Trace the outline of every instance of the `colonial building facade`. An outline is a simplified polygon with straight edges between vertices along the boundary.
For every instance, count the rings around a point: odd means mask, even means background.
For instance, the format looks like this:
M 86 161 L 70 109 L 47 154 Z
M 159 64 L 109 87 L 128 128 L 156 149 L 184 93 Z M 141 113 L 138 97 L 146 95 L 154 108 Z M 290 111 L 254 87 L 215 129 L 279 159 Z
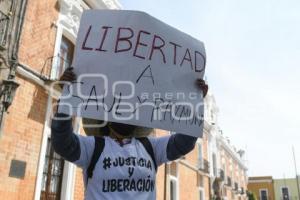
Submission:
M 56 87 L 52 90 L 52 85 L 72 61 L 79 22 L 83 10 L 92 8 L 103 9 L 121 9 L 120 4 L 115 0 L 49 0 L 45 1 L 27 0 L 20 1 L 0 0 L 0 59 L 1 91 L 0 118 L 1 122 L 0 137 L 0 196 L 6 199 L 60 199 L 64 200 L 75 199 L 83 199 L 84 191 L 81 171 L 72 164 L 63 160 L 60 156 L 56 154 L 50 144 L 50 124 L 52 108 L 60 94 L 60 90 Z M 218 197 L 225 199 L 245 199 L 245 194 L 247 178 L 246 173 L 247 169 L 243 157 L 243 151 L 236 151 L 228 141 L 221 133 L 217 121 L 218 110 L 213 95 L 209 93 L 205 100 L 205 114 L 204 133 L 202 138 L 198 140 L 194 150 L 186 156 L 174 162 L 169 163 L 159 168 L 157 178 L 157 199 L 169 199 L 173 200 L 186 199 L 212 199 Z M 83 133 L 80 119 L 74 119 L 74 131 Z M 171 133 L 156 129 L 155 135 L 159 136 Z
M 1 55 L 0 59 L 1 71 L 1 119 L 0 154 L 0 196 L 6 199 L 83 199 L 83 184 L 80 170 L 76 169 L 74 165 L 64 161 L 53 150 L 50 144 L 50 115 L 53 104 L 59 95 L 59 91 L 50 91 L 50 86 L 70 64 L 73 55 L 75 42 L 79 25 L 79 21 L 82 11 L 89 8 L 108 9 L 120 9 L 119 2 L 112 0 L 50 0 L 44 1 L 26 0 L 20 1 L 0 0 L 1 14 L 0 27 Z M 79 130 L 79 122 L 75 120 L 75 131 Z
M 300 199 L 300 180 L 299 176 L 297 176 L 298 180 L 298 182 L 296 178 L 291 178 L 273 179 L 272 176 L 262 176 L 258 177 L 249 177 L 248 188 L 249 192 L 253 193 L 256 197 L 259 200 L 296 200 Z
M 183 158 L 168 164 L 163 168 L 159 169 L 158 176 L 158 199 L 168 199 L 172 200 L 187 199 L 195 199 L 206 200 L 210 199 L 237 200 L 244 200 L 248 198 L 246 193 L 248 180 L 245 153 L 243 150 L 236 150 L 234 146 L 230 143 L 229 139 L 224 136 L 218 125 L 218 109 L 213 95 L 209 92 L 204 100 L 205 108 L 205 116 L 203 137 L 197 141 L 196 146 L 193 151 Z M 158 130 L 157 135 L 167 134 Z
M 247 181 L 247 169 L 245 157 L 245 152 L 242 150 L 237 150 L 230 142 L 229 138 L 224 135 L 222 131 L 218 125 L 218 114 L 219 110 L 216 104 L 215 98 L 212 94 L 208 94 L 205 100 L 205 104 L 206 118 L 205 122 L 207 125 L 209 131 L 207 131 L 208 145 L 208 155 L 210 164 L 210 168 L 211 194 L 212 197 L 219 197 L 226 200 L 242 199 L 246 199 Z
M 298 180 L 298 182 L 296 178 L 290 178 L 274 179 L 274 186 L 275 200 L 296 200 L 300 199 L 300 177 L 298 176 L 297 175 Z

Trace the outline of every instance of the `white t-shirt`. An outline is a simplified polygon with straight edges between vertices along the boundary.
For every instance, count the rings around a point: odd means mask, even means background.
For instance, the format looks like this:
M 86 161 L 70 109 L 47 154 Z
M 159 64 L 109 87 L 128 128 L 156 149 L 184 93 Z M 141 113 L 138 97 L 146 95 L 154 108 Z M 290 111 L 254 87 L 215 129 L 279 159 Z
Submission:
M 156 180 L 156 174 L 155 167 L 150 155 L 149 155 L 144 147 L 139 141 L 134 138 L 132 138 L 130 142 L 122 146 L 115 140 L 109 137 L 105 137 L 105 145 L 103 151 L 96 164 L 93 173 L 93 177 L 89 179 L 85 189 L 85 200 L 100 200 L 104 199 L 121 200 L 128 199 L 132 200 L 136 199 L 149 200 L 156 200 L 156 188 L 155 184 Z M 86 171 L 89 165 L 94 150 L 95 142 L 94 137 L 89 137 L 79 136 L 81 152 L 79 160 L 75 161 L 75 164 L 83 169 L 84 181 L 87 177 Z M 152 145 L 157 166 L 161 165 L 163 163 L 168 162 L 166 150 L 168 141 L 170 136 L 166 136 L 158 138 L 149 137 L 149 140 Z

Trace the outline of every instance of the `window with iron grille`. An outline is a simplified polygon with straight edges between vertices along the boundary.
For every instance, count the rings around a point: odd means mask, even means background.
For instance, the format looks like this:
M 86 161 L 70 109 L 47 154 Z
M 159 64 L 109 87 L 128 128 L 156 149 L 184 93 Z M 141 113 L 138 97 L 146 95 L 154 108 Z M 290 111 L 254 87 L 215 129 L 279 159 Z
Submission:
M 47 147 L 43 172 L 42 186 L 40 199 L 43 200 L 60 200 L 61 188 L 62 181 L 63 175 L 64 161 L 62 157 L 55 153 L 53 149 L 49 138 L 47 143 Z
M 245 194 L 244 188 L 242 186 L 241 189 L 241 194 Z
M 216 176 L 217 176 L 217 160 L 216 155 L 214 152 L 212 156 L 213 162 L 213 175 Z
M 178 194 L 179 191 L 177 190 L 179 189 L 178 186 L 179 186 L 178 183 L 177 175 L 178 173 L 178 164 L 176 162 L 172 162 L 169 166 L 170 182 L 169 181 L 170 185 L 170 200 L 177 200 L 179 199 Z
M 200 188 L 202 189 L 199 189 L 199 200 L 205 200 L 204 189 Z
M 221 180 L 224 180 L 225 178 L 225 174 L 223 169 L 220 169 L 220 173 L 219 171 Z
M 285 200 L 290 200 L 289 196 L 289 192 L 288 187 L 283 187 L 281 188 L 282 198 L 280 199 Z
M 229 177 L 227 177 L 227 184 L 228 186 L 232 186 L 231 178 Z
M 51 79 L 58 80 L 60 77 L 67 68 L 71 66 L 73 58 L 74 50 L 74 45 L 69 39 L 64 36 L 62 36 L 59 52 L 58 53 L 56 57 L 55 55 L 52 59 L 53 65 L 52 63 Z
M 177 181 L 171 179 L 170 182 L 170 199 L 173 200 L 177 200 L 178 199 L 177 196 Z
M 9 17 L 2 12 L 0 10 L 0 46 L 2 46 L 2 47 L 6 45 L 7 35 L 8 28 L 9 22 Z
M 260 200 L 268 200 L 268 190 L 266 189 L 261 189 L 260 192 Z
M 234 188 L 237 192 L 238 188 L 238 183 L 235 182 L 234 184 Z
M 202 144 L 198 143 L 197 147 L 198 145 L 198 168 L 202 169 L 203 167 L 203 157 Z
M 60 77 L 66 68 L 70 67 L 73 58 L 74 50 L 74 46 L 72 42 L 65 37 L 63 35 L 60 48 L 60 50 L 58 62 L 58 66 L 57 77 Z

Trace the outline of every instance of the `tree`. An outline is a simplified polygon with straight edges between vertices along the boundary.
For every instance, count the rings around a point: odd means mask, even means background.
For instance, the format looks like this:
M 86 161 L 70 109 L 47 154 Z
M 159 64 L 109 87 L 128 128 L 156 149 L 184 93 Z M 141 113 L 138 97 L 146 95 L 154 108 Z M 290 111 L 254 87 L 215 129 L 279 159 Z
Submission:
M 248 200 L 257 200 L 257 199 L 254 193 L 250 191 L 247 191 Z

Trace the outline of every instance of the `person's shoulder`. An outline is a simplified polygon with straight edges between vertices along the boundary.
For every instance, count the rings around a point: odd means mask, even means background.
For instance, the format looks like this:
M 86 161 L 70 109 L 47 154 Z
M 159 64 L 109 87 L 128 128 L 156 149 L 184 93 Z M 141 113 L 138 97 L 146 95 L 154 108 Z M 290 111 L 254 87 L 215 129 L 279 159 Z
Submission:
M 88 145 L 91 144 L 93 144 L 94 146 L 95 140 L 94 136 L 88 136 L 79 134 L 75 135 L 78 137 L 80 141 Z

